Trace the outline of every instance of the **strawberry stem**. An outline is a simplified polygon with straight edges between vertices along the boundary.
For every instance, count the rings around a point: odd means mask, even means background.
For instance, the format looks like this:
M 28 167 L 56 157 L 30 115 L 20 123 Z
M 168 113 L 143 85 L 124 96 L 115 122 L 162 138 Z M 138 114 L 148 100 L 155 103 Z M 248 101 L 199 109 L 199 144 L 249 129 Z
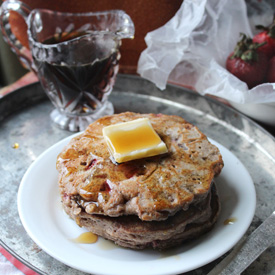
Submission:
M 247 62 L 251 62 L 256 61 L 258 60 L 258 56 L 257 49 L 265 44 L 266 44 L 266 42 L 260 43 L 255 43 L 251 38 L 247 36 L 243 33 L 240 33 L 241 37 L 240 41 L 237 44 L 234 50 L 234 52 L 232 56 L 231 55 L 231 59 L 237 58 L 241 58 L 243 60 Z
M 270 36 L 271 38 L 275 38 L 275 16 L 274 14 L 273 21 L 269 26 L 257 25 L 256 24 L 255 28 L 262 31 L 266 31 L 269 37 Z

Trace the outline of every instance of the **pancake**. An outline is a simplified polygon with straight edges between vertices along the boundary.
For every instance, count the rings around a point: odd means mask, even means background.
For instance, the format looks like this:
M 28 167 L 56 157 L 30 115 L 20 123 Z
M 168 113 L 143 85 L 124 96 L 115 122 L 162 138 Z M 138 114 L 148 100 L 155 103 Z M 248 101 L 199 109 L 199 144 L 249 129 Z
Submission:
M 219 200 L 214 181 L 215 177 L 219 175 L 223 167 L 222 157 L 217 147 L 209 142 L 206 136 L 195 126 L 189 123 L 179 116 L 172 116 L 161 114 L 140 114 L 127 112 L 102 118 L 93 123 L 81 134 L 71 140 L 58 156 L 56 166 L 59 173 L 59 187 L 62 204 L 67 214 L 80 226 L 121 246 L 134 249 L 142 249 L 150 247 L 157 249 L 166 249 L 191 239 L 198 237 L 212 228 L 216 221 L 220 210 Z M 152 157 L 129 161 L 119 164 L 113 162 L 102 132 L 103 127 L 144 117 L 149 118 L 154 129 L 168 148 L 168 153 Z
M 78 204 L 89 214 L 97 214 L 115 217 L 126 215 L 136 215 L 143 221 L 164 220 L 173 215 L 181 209 L 187 210 L 190 204 L 197 203 L 205 199 L 209 192 L 213 178 L 219 174 L 223 166 L 222 157 L 217 147 L 210 143 L 205 135 L 195 126 L 189 123 L 179 116 L 171 116 L 160 114 L 138 114 L 129 112 L 102 118 L 93 123 L 81 134 L 74 138 L 70 142 L 59 155 L 57 159 L 57 169 L 59 173 L 59 185 L 62 198 L 67 197 L 73 197 L 78 200 Z M 121 122 L 133 120 L 142 117 L 148 117 L 157 133 L 165 143 L 168 149 L 168 154 L 126 162 L 118 165 L 112 162 L 107 146 L 102 134 L 103 127 Z
M 64 204 L 64 208 L 66 212 L 71 218 L 75 220 L 80 227 L 85 227 L 88 231 L 112 241 L 116 244 L 123 247 L 134 249 L 139 249 L 151 248 L 161 250 L 167 249 L 191 240 L 197 238 L 211 229 L 217 220 L 220 210 L 220 205 L 215 186 L 213 182 L 211 190 L 206 199 L 198 204 L 191 205 L 187 211 L 181 210 L 174 215 L 163 221 L 141 221 L 138 217 L 133 215 L 116 217 L 110 217 L 102 215 L 88 214 L 72 199 L 69 204 Z

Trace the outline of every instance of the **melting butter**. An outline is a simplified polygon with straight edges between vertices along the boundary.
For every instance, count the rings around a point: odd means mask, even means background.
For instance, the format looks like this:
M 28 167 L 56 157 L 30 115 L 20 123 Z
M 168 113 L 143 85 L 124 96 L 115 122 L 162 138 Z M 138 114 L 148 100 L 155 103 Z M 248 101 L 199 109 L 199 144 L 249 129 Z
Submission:
M 98 247 L 99 249 L 107 251 L 107 250 L 111 250 L 119 248 L 120 247 L 113 242 L 109 240 L 104 240 L 106 239 L 101 238 L 100 242 L 98 242 Z
M 165 153 L 168 151 L 165 143 L 161 140 L 159 136 L 153 128 L 148 118 L 142 118 L 131 121 L 108 126 L 103 128 L 103 135 L 105 139 L 109 149 L 115 161 L 119 163 L 136 159 L 153 156 Z

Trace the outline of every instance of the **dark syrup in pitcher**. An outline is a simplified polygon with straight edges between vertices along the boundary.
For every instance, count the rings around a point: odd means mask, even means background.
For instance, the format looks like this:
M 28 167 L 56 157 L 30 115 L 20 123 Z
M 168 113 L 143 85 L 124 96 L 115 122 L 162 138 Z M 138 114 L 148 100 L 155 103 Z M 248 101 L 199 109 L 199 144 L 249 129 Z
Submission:
M 115 77 L 118 70 L 118 51 L 116 51 L 106 58 L 100 59 L 96 59 L 89 63 L 82 62 L 82 64 L 73 65 L 69 65 L 64 62 L 60 64 L 50 63 L 43 61 L 39 61 L 34 58 L 37 66 L 41 72 L 42 80 L 41 82 L 48 94 L 50 98 L 54 97 L 53 101 L 55 105 L 65 112 L 79 114 L 86 114 L 93 113 L 95 109 L 97 109 L 105 99 L 104 95 L 108 95 L 111 92 Z M 85 35 L 85 33 L 62 33 L 62 35 L 56 35 L 44 41 L 43 44 L 51 45 L 71 40 L 78 37 Z M 75 56 L 83 54 L 80 47 L 74 54 Z

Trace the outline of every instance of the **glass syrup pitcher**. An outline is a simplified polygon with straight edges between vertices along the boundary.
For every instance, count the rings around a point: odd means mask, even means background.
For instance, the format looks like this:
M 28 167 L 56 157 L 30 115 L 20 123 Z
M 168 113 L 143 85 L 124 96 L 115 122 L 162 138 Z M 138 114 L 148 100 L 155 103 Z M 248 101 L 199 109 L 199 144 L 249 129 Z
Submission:
M 55 107 L 50 116 L 53 121 L 61 128 L 71 131 L 82 131 L 92 122 L 102 116 L 113 114 L 114 110 L 112 103 L 107 100 L 114 85 L 119 66 L 121 39 L 134 37 L 134 25 L 130 17 L 123 10 L 112 10 L 99 12 L 79 13 L 65 13 L 42 9 L 31 10 L 26 4 L 18 1 L 9 0 L 2 3 L 0 14 L 1 29 L 5 40 L 18 57 L 28 68 L 36 73 L 45 92 Z M 24 47 L 13 34 L 9 23 L 10 11 L 18 12 L 25 20 L 28 27 L 27 31 L 30 51 Z

